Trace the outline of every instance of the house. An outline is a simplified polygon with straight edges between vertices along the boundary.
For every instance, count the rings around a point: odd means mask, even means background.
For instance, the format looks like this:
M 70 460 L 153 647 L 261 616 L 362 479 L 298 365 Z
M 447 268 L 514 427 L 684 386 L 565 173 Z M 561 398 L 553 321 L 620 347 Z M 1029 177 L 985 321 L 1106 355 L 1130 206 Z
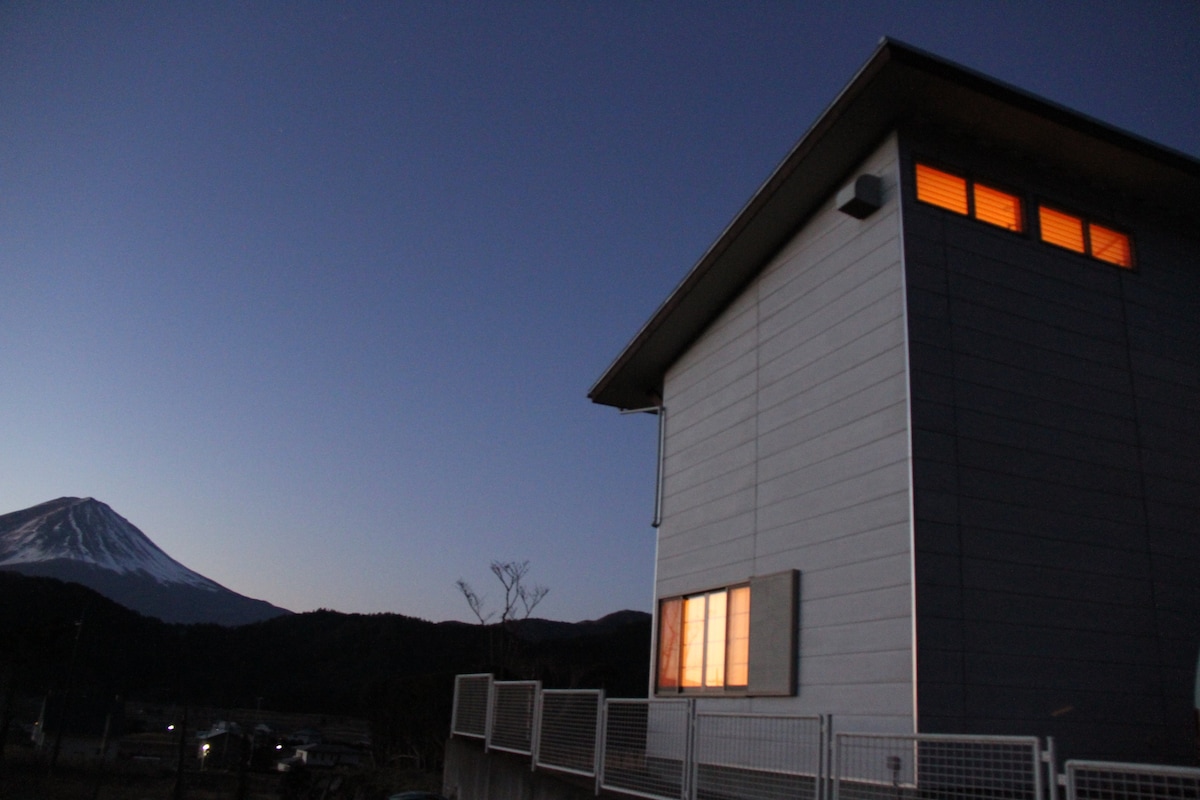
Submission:
M 363 754 L 360 750 L 345 745 L 335 744 L 314 743 L 298 746 L 295 750 L 296 757 L 300 763 L 307 767 L 318 768 L 353 767 L 357 766 L 361 763 Z
M 1200 226 L 1200 162 L 898 42 L 886 40 L 590 390 L 594 403 L 658 414 L 660 430 L 653 697 L 690 696 L 701 709 L 832 715 L 834 730 L 1053 735 L 1062 756 L 1192 763 L 1197 750 L 1193 695 L 1200 635 Z
M 34 747 L 48 754 L 51 764 L 56 763 L 60 756 L 73 760 L 111 760 L 116 754 L 124 723 L 124 704 L 119 697 L 78 695 L 69 695 L 65 693 L 51 693 L 43 698 L 37 720 L 32 727 L 30 740 Z

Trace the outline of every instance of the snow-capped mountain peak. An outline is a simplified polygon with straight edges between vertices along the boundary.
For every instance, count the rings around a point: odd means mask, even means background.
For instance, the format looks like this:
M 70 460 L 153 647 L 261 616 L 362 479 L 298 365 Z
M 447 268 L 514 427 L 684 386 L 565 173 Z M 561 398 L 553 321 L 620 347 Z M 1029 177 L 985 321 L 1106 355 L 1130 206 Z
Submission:
M 31 564 L 61 559 L 86 564 L 120 574 L 140 573 L 164 585 L 180 584 L 215 592 L 223 588 L 172 559 L 137 528 L 105 504 L 92 498 L 61 498 L 24 510 L 0 516 L 0 567 Z

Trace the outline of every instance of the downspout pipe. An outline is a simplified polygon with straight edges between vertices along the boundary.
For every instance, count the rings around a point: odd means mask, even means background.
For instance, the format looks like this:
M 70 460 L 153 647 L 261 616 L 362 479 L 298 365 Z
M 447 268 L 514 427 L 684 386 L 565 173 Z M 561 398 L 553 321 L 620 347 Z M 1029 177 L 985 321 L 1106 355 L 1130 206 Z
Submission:
M 659 528 L 662 519 L 663 494 L 665 459 L 666 416 L 666 407 L 660 403 L 659 405 L 633 409 L 622 409 L 620 414 L 648 413 L 658 415 L 658 434 L 654 512 L 651 524 L 653 528 Z

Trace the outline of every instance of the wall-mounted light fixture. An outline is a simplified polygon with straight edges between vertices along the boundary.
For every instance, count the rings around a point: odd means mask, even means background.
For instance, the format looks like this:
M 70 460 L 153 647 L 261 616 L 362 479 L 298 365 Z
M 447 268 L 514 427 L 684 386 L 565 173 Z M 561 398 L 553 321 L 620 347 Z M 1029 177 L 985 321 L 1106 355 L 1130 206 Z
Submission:
M 838 210 L 858 219 L 864 219 L 882 206 L 882 181 L 878 176 L 867 174 L 859 176 L 851 183 L 843 188 L 837 193 L 835 203 Z

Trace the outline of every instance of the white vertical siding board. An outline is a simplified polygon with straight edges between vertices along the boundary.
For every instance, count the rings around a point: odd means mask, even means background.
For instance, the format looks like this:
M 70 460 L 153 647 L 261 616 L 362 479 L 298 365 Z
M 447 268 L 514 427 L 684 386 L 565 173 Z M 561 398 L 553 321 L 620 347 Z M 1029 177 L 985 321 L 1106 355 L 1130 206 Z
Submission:
M 741 516 L 708 525 L 690 529 L 681 533 L 660 538 L 660 556 L 673 557 L 711 548 L 727 542 L 739 541 L 752 546 L 755 532 L 753 522 L 753 515 L 747 514 Z
M 823 626 L 810 624 L 805 625 L 805 647 L 815 652 L 825 652 L 852 655 L 879 650 L 902 650 L 907 653 L 910 643 L 907 625 L 897 625 L 894 618 L 887 618 L 827 625 Z
M 755 440 L 756 427 L 754 418 L 750 418 L 718 432 L 707 438 L 701 437 L 702 431 L 685 431 L 689 438 L 673 439 L 668 445 L 664 465 L 668 474 L 673 475 L 689 467 L 713 458 L 717 458 L 741 445 Z
M 912 680 L 912 663 L 909 646 L 906 641 L 901 648 L 887 650 L 878 647 L 863 651 L 822 656 L 810 656 L 803 661 L 807 683 L 828 685 L 845 684 L 865 684 L 906 682 Z
M 893 425 L 895 410 L 900 405 L 904 410 L 901 425 L 907 425 L 907 401 L 897 392 L 907 385 L 906 375 L 898 374 L 877 378 L 878 371 L 869 363 L 843 373 L 833 380 L 810 389 L 760 413 L 758 419 L 762 455 L 766 456 L 805 441 L 812 441 L 854 422 L 876 419 L 880 425 Z
M 658 597 L 688 594 L 792 569 L 799 571 L 798 694 L 790 698 L 741 699 L 739 707 L 842 714 L 869 707 L 863 724 L 886 730 L 912 730 L 911 571 L 904 302 L 897 192 L 898 149 L 893 136 L 857 170 L 884 176 L 885 206 L 863 222 L 837 212 L 828 201 L 666 375 L 664 391 L 668 414 L 663 523 L 659 530 Z
M 863 474 L 864 469 L 877 469 L 896 462 L 898 445 L 906 445 L 907 437 L 904 430 L 869 441 L 861 442 L 849 438 L 847 449 L 818 457 L 811 453 L 803 453 L 795 459 L 785 458 L 791 453 L 784 453 L 771 464 L 775 468 L 768 473 L 764 465 L 760 465 L 758 473 L 758 503 L 763 507 L 797 497 L 816 489 L 850 481 Z M 904 489 L 903 485 L 894 484 L 884 488 L 887 494 Z
M 689 530 L 709 522 L 731 519 L 741 514 L 755 512 L 755 489 L 751 487 L 716 498 L 673 514 L 676 524 L 682 529 Z
M 764 540 L 763 534 L 759 534 L 757 544 L 759 562 L 768 563 L 768 558 L 773 556 L 781 562 L 802 563 L 806 564 L 806 574 L 861 563 L 875 559 L 899 555 L 908 551 L 904 536 L 904 521 L 816 541 L 816 537 L 801 539 L 794 537 L 798 527 L 787 528 L 788 537 L 782 535 Z M 775 545 L 771 551 L 764 552 L 766 544 Z
M 803 467 L 814 465 L 846 452 L 883 439 L 905 435 L 906 404 L 900 402 L 884 408 L 869 416 L 856 417 L 840 427 L 812 436 L 812 431 L 804 431 L 804 435 L 812 438 L 790 437 L 791 429 L 786 425 L 779 429 L 780 438 L 788 437 L 788 444 L 768 453 L 760 452 L 758 465 L 760 478 L 767 482 Z
M 755 360 L 752 356 L 756 347 L 756 338 L 753 333 L 746 333 L 720 352 L 731 357 L 721 363 L 707 363 L 689 370 L 685 374 L 691 380 L 685 385 L 671 385 L 667 398 L 676 412 L 683 412 L 695 403 L 710 402 L 712 395 L 721 392 L 726 385 L 736 383 L 747 375 L 753 375 L 755 368 Z
M 766 324 L 762 329 L 764 336 L 759 354 L 759 362 L 765 366 L 781 356 L 786 356 L 817 338 L 827 347 L 834 349 L 857 338 L 862 334 L 903 313 L 896 296 L 894 276 L 889 268 L 861 284 L 837 302 L 825 305 L 801 322 L 793 321 L 773 335 L 766 337 Z
M 852 478 L 807 491 L 758 509 L 760 527 L 776 527 L 812 514 L 852 508 L 862 502 L 894 494 L 907 488 L 897 480 L 908 471 L 907 458 L 901 457 L 897 461 Z
M 760 310 L 759 323 L 763 340 L 770 340 L 786 330 L 798 325 L 807 326 L 808 317 L 797 317 L 794 310 L 802 309 L 812 314 L 830 307 L 852 308 L 857 305 L 865 305 L 874 300 L 897 291 L 899 280 L 893 268 L 900 261 L 892 242 L 885 241 L 858 256 L 849 264 L 838 258 L 831 257 L 828 261 L 827 274 L 820 285 L 808 287 L 805 281 L 795 281 L 788 286 L 796 289 L 794 297 L 784 298 L 777 295 L 764 296 L 763 306 Z M 808 291 L 799 295 L 798 287 L 803 287 Z M 822 323 L 814 320 L 814 327 Z M 848 255 L 840 252 L 838 256 Z
M 758 376 L 751 372 L 724 386 L 721 390 L 701 399 L 697 399 L 686 407 L 672 401 L 670 408 L 670 428 L 675 438 L 684 439 L 707 436 L 756 417 Z
M 763 386 L 759 389 L 762 405 L 769 407 L 809 387 L 823 383 L 874 357 L 895 349 L 904 331 L 903 318 L 895 317 L 832 351 L 820 347 L 808 349 L 793 359 L 778 359 L 762 372 Z M 883 359 L 876 362 L 880 378 L 903 372 L 902 364 L 896 359 Z
M 686 386 L 692 382 L 687 374 L 697 369 L 703 370 L 712 368 L 708 365 L 720 365 L 737 356 L 730 349 L 732 344 L 740 341 L 744 334 L 753 334 L 757 328 L 758 307 L 753 293 L 741 296 L 714 321 L 703 336 L 670 367 L 669 376 L 671 382 Z
M 672 498 L 672 503 L 678 495 L 692 491 L 697 487 L 738 474 L 748 469 L 751 473 L 750 479 L 753 480 L 758 467 L 755 458 L 755 443 L 751 441 L 737 446 L 724 456 L 700 461 L 673 474 L 670 480 L 664 483 L 664 498 Z M 732 477 L 736 481 L 740 478 Z
M 746 466 L 723 472 L 707 481 L 690 485 L 686 488 L 674 492 L 671 496 L 672 513 L 682 513 L 731 495 L 755 488 L 757 475 L 755 466 L 752 462 Z

